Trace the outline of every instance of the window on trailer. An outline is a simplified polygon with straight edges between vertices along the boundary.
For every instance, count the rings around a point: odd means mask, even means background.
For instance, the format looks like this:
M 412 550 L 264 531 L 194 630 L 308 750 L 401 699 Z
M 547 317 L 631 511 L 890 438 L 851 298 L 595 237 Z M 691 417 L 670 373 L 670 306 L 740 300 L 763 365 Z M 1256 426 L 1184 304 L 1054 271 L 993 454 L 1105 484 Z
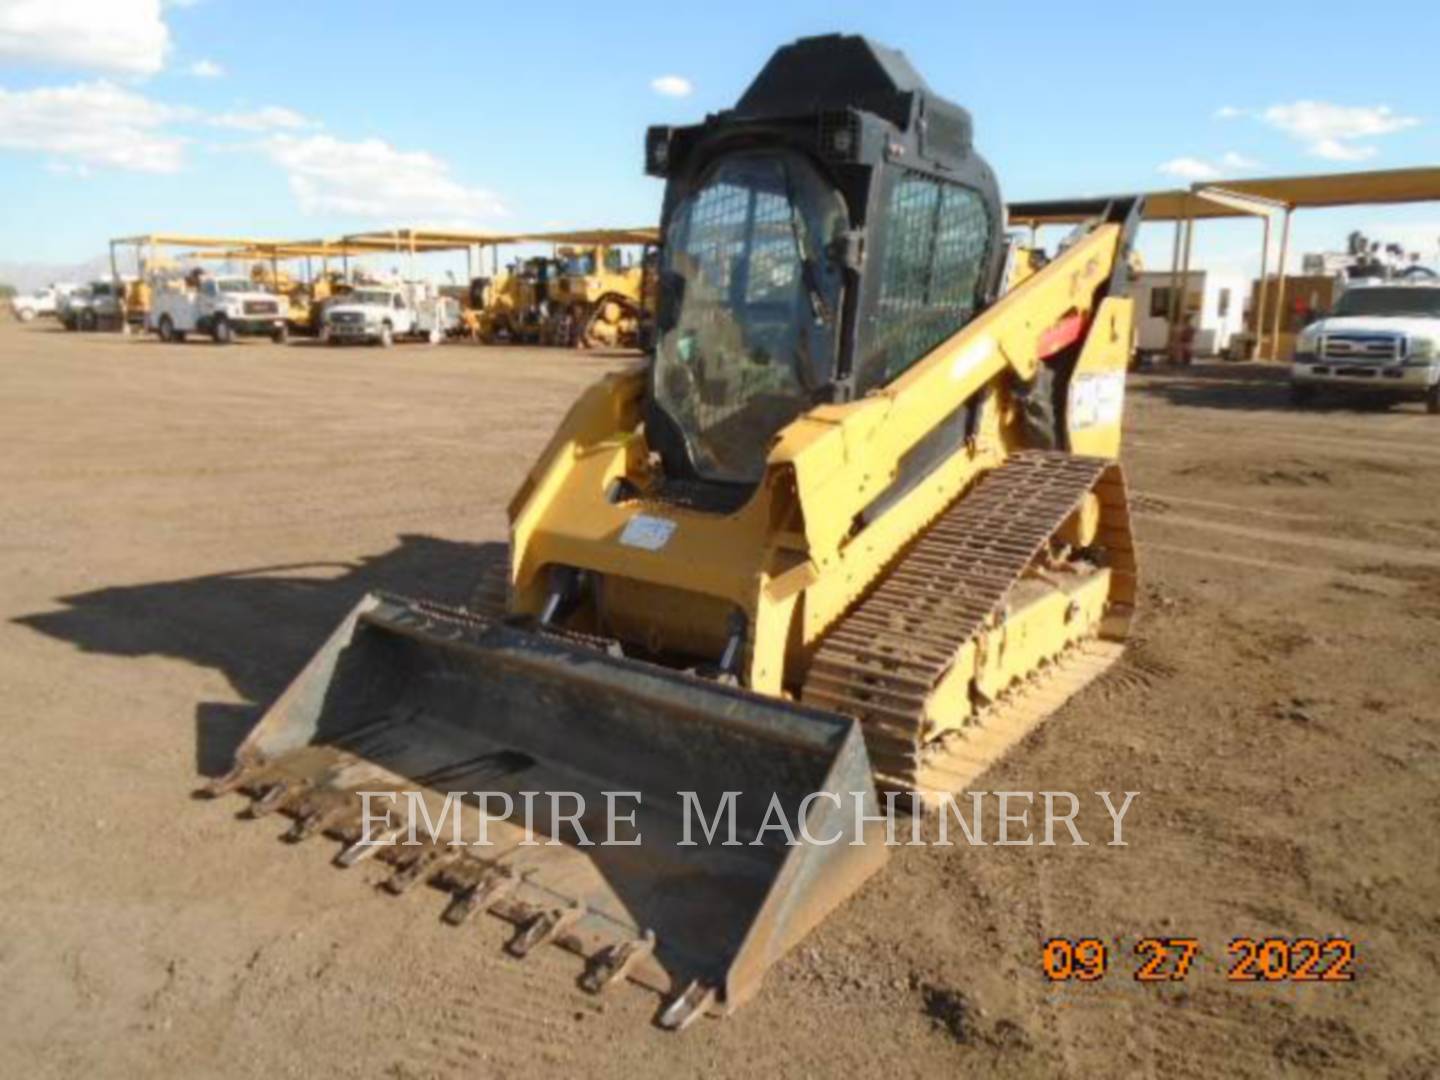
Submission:
M 1150 298 L 1149 313 L 1152 318 L 1168 318 L 1171 305 L 1171 291 L 1169 287 L 1159 286 L 1151 290 Z

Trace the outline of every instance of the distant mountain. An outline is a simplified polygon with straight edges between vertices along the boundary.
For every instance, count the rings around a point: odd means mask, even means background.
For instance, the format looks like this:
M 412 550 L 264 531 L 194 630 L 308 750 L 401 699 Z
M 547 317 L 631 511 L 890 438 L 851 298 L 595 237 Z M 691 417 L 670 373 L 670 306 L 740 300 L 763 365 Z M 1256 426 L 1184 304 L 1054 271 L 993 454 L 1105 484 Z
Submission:
M 98 255 L 83 262 L 71 264 L 59 264 L 35 262 L 13 262 L 0 261 L 0 283 L 12 285 L 22 293 L 56 282 L 80 283 L 110 274 L 109 255 Z

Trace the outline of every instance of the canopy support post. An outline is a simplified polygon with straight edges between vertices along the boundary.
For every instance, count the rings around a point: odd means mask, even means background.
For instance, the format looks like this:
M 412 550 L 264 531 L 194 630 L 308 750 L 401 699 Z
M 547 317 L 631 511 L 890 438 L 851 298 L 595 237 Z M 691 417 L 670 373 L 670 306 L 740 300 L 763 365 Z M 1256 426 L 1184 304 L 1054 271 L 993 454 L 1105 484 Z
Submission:
M 1293 207 L 1287 206 L 1284 212 L 1277 270 L 1277 279 L 1270 358 L 1272 360 L 1280 360 L 1280 339 L 1284 306 L 1284 293 L 1286 281 L 1286 264 Z

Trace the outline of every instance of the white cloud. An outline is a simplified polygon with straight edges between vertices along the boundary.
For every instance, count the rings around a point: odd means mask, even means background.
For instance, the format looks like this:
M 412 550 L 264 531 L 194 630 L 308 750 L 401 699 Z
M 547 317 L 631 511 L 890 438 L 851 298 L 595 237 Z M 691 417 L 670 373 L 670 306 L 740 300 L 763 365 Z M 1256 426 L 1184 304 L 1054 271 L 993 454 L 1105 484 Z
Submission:
M 213 126 L 254 133 L 282 130 L 298 130 L 320 126 L 296 111 L 280 106 L 266 106 L 252 111 L 223 113 L 209 117 L 206 122 Z
M 162 69 L 170 43 L 169 32 L 163 20 L 159 0 L 0 0 L 0 60 L 32 65 L 68 67 L 131 75 L 149 75 Z
M 168 123 L 190 117 L 191 111 L 166 105 L 103 80 L 63 87 L 53 87 L 14 92 L 0 88 L 0 148 L 42 152 L 72 163 L 107 166 L 141 172 L 172 173 L 181 169 L 184 139 L 165 129 Z
M 1262 115 L 1267 123 L 1295 137 L 1307 140 L 1360 138 L 1390 134 L 1417 125 L 1417 118 L 1398 115 L 1388 106 L 1342 106 L 1324 102 L 1302 100 L 1290 104 L 1269 106 Z
M 48 161 L 45 166 L 46 171 L 54 175 L 69 176 L 80 178 L 88 178 L 91 174 L 90 168 L 83 164 L 76 164 L 60 161 Z
M 1220 177 L 1220 172 L 1215 166 L 1198 158 L 1185 156 L 1172 159 L 1161 164 L 1157 169 L 1160 173 L 1193 181 L 1213 179 Z
M 1346 106 L 1311 100 L 1300 100 L 1292 103 L 1272 105 L 1259 114 L 1264 122 L 1305 144 L 1310 154 L 1327 160 L 1355 162 L 1374 157 L 1378 150 L 1372 145 L 1355 145 L 1354 140 L 1390 135 L 1418 125 L 1419 118 L 1397 114 L 1390 106 Z
M 348 143 L 329 135 L 300 136 L 283 134 L 271 136 L 264 145 L 272 159 L 288 172 L 290 187 L 305 212 L 341 214 L 369 218 L 393 218 L 432 223 L 493 218 L 506 212 L 496 196 L 486 190 L 466 186 L 454 178 L 447 163 L 424 151 L 402 151 L 377 138 Z
M 693 93 L 693 83 L 688 79 L 678 75 L 669 74 L 660 76 L 652 80 L 650 84 L 653 91 L 663 96 L 674 97 L 685 97 Z
M 1326 160 L 1346 162 L 1357 162 L 1374 157 L 1379 151 L 1374 145 L 1357 145 L 1332 138 L 1325 138 L 1316 141 L 1309 146 L 1310 155 Z
M 1233 119 L 1245 115 L 1247 111 L 1236 106 L 1225 105 L 1216 109 L 1213 115 L 1218 119 Z
M 187 71 L 191 76 L 202 78 L 221 78 L 225 73 L 223 66 L 209 59 L 201 59 L 190 64 Z
M 1190 156 L 1177 157 L 1161 164 L 1157 169 L 1160 173 L 1191 181 L 1205 181 L 1219 179 L 1227 170 L 1231 172 L 1251 170 L 1258 167 L 1257 162 L 1235 151 L 1227 151 L 1216 161 Z

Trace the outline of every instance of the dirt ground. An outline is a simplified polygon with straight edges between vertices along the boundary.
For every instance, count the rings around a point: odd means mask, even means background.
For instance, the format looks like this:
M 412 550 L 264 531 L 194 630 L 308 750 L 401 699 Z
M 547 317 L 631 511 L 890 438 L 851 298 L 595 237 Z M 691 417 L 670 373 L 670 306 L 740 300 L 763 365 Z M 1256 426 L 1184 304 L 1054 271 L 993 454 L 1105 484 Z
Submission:
M 669 1036 L 652 1025 L 658 999 L 630 986 L 596 1000 L 577 989 L 578 961 L 553 948 L 519 962 L 500 950 L 511 930 L 494 918 L 446 928 L 438 893 L 376 898 L 379 867 L 339 873 L 319 847 L 278 843 L 279 821 L 237 822 L 238 801 L 190 798 L 356 598 L 370 588 L 462 601 L 484 553 L 505 540 L 503 504 L 575 392 L 615 360 L 566 352 L 458 346 L 347 350 L 263 344 L 170 346 L 0 323 L 0 686 L 4 687 L 0 776 L 15 825 L 0 851 L 0 1055 L 10 1076 L 267 1076 L 820 1075 L 1366 1075 L 1416 1078 L 1440 1074 L 1440 420 L 1418 410 L 1290 412 L 1277 371 L 1224 365 L 1139 375 L 1131 383 L 1126 454 L 1146 575 L 1144 608 L 1128 658 L 1066 707 L 982 780 L 988 790 L 1138 791 L 1120 847 L 907 848 L 770 975 L 760 997 L 735 1016 Z M 1351 983 L 1229 983 L 1227 942 L 1241 935 L 1354 939 L 1358 976 Z M 1051 984 L 1040 973 L 1043 942 L 1059 935 L 1109 942 L 1112 969 L 1100 982 Z M 1146 935 L 1199 938 L 1202 953 L 1183 982 L 1137 983 L 1134 944 Z

